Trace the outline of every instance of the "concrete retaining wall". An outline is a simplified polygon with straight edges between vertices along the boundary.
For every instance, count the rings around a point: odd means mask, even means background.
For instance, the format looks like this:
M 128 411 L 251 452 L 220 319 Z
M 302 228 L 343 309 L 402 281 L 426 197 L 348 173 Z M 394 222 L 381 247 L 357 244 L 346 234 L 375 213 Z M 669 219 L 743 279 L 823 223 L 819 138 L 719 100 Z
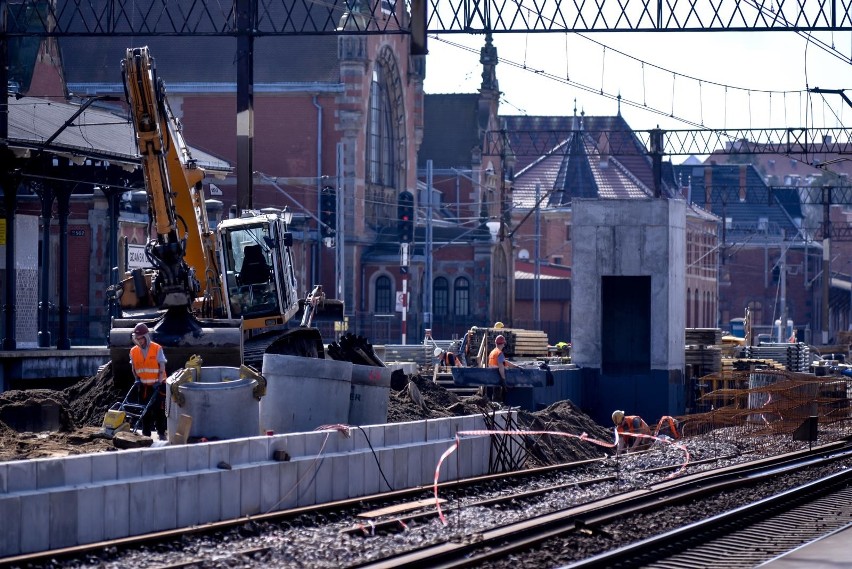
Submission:
M 9 351 L 0 351 L 0 392 L 7 390 L 12 381 L 27 380 L 41 380 L 46 378 L 61 379 L 75 379 L 92 376 L 96 373 L 99 367 L 110 361 L 109 349 L 102 347 L 76 347 L 69 350 L 45 349 Z
M 482 416 L 471 416 L 351 428 L 350 438 L 335 430 L 248 438 L 191 445 L 129 450 L 58 458 L 0 463 L 0 557 L 54 549 L 213 522 L 395 490 L 431 484 L 439 457 L 453 444 L 456 432 L 484 430 L 485 424 Z M 489 470 L 490 436 L 463 437 L 458 456 L 452 456 L 442 467 L 441 481 L 486 474 Z M 285 450 L 291 457 L 286 463 L 272 460 L 274 451 Z M 497 423 L 505 425 L 508 412 L 497 414 Z

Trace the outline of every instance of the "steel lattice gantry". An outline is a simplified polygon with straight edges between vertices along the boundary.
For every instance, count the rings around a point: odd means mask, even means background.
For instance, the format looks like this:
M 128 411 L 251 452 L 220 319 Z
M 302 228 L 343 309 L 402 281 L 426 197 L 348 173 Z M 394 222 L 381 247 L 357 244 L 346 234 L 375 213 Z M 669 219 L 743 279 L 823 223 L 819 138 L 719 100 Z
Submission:
M 229 3 L 202 2 L 194 0 L 79 0 L 50 2 L 43 0 L 1 0 L 0 4 L 6 13 L 6 33 L 34 35 L 254 35 L 341 33 L 340 16 L 344 14 L 358 15 L 346 21 L 345 33 L 443 33 L 607 31 L 726 31 L 777 30 L 789 31 L 852 30 L 852 0 L 802 0 L 767 3 L 750 0 L 647 0 L 535 2 L 507 2 L 503 0 L 408 0 L 406 13 L 413 15 L 402 20 L 381 1 L 343 0 L 339 2 L 307 2 L 303 0 L 233 0 Z
M 785 31 L 852 30 L 852 0 L 802 0 L 775 3 L 770 7 L 748 0 L 629 0 L 552 2 L 489 0 L 406 0 L 405 10 L 394 10 L 396 0 L 343 0 L 339 2 L 308 2 L 304 0 L 235 0 L 225 3 L 189 0 L 0 0 L 0 62 L 7 62 L 8 41 L 15 37 L 128 36 L 233 36 L 238 43 L 237 92 L 237 207 L 244 210 L 252 207 L 253 79 L 253 39 L 264 36 L 335 34 L 412 34 L 412 54 L 426 54 L 426 33 L 614 31 L 734 31 L 757 30 Z M 680 131 L 684 143 L 696 144 L 711 131 Z M 8 134 L 5 110 L 0 111 L 0 152 Z M 7 68 L 0 63 L 0 89 L 7 90 Z
M 406 0 L 405 9 L 396 10 L 396 0 L 342 0 L 338 2 L 317 2 L 302 0 L 232 0 L 229 4 L 199 0 L 0 0 L 0 98 L 8 100 L 8 43 L 16 38 L 38 37 L 171 36 L 234 36 L 239 54 L 237 70 L 237 207 L 251 209 L 253 124 L 253 41 L 257 37 L 292 35 L 344 35 L 410 34 L 412 55 L 426 55 L 426 33 L 454 33 L 640 31 L 852 31 L 852 0 L 783 0 L 769 5 L 749 0 L 577 0 L 556 2 L 488 0 Z M 731 133 L 702 129 L 691 131 L 648 131 L 644 143 L 656 166 L 664 154 L 702 153 L 692 147 L 706 147 L 712 139 L 744 140 Z M 17 178 L 8 144 L 8 106 L 0 106 L 0 186 L 13 188 Z M 816 131 L 799 129 L 786 131 L 779 144 L 793 136 L 816 136 Z M 16 193 L 5 191 L 4 208 L 14 216 Z M 14 223 L 8 224 L 7 245 L 14 246 Z M 848 130 L 831 137 L 838 142 L 849 139 Z M 6 254 L 7 269 L 14 268 L 14 254 Z M 503 142 L 495 154 L 506 152 Z

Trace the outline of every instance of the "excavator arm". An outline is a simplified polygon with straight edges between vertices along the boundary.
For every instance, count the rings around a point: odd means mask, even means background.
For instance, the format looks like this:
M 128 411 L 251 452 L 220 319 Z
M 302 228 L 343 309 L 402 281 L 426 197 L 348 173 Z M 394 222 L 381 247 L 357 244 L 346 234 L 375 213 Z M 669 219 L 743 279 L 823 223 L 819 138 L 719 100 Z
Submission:
M 208 223 L 202 187 L 204 171 L 197 167 L 183 138 L 181 126 L 168 103 L 164 84 L 157 76 L 155 63 L 147 47 L 128 49 L 122 67 L 124 85 L 144 177 L 151 223 L 150 239 L 146 246 L 146 255 L 153 269 L 136 269 L 118 284 L 113 293 L 125 317 L 113 320 L 110 336 L 111 355 L 116 376 L 129 374 L 130 331 L 136 322 L 146 322 L 152 330 L 153 339 L 165 347 L 170 368 L 180 367 L 189 356 L 197 354 L 211 365 L 240 365 L 242 356 L 242 330 L 240 320 L 228 319 L 218 263 L 216 238 Z
M 162 308 L 185 306 L 204 316 L 223 316 L 225 311 L 217 261 L 215 236 L 208 223 L 202 188 L 204 171 L 197 167 L 183 138 L 181 127 L 168 102 L 164 83 L 158 79 L 154 60 L 146 47 L 128 49 L 122 64 L 125 92 L 136 134 L 136 140 L 143 170 L 154 237 L 145 250 L 154 269 L 150 291 L 136 291 L 125 298 L 121 295 L 120 301 L 123 308 L 141 308 L 140 301 Z

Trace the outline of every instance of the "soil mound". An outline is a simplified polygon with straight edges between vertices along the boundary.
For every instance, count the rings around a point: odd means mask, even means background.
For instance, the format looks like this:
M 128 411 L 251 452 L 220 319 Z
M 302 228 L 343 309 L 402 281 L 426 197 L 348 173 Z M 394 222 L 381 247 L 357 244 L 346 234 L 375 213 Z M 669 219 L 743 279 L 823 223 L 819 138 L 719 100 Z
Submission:
M 69 411 L 77 424 L 83 426 L 101 426 L 106 413 L 114 403 L 122 401 L 126 393 L 118 389 L 114 384 L 111 363 L 107 363 L 99 369 L 95 375 L 81 380 L 75 384 L 67 388 L 63 392 L 69 404 Z
M 115 450 L 111 442 L 101 431 L 103 418 L 112 405 L 124 399 L 125 393 L 114 386 L 111 364 L 106 364 L 95 375 L 83 379 L 62 391 L 40 390 L 10 391 L 0 394 L 0 460 L 14 460 Z M 432 381 L 431 377 L 394 373 L 388 407 L 388 423 L 405 422 L 456 416 L 490 414 L 502 407 L 484 397 L 476 396 L 461 397 Z M 519 411 L 517 425 L 524 430 L 568 433 L 577 436 L 585 433 L 592 438 L 608 441 L 612 440 L 612 432 L 598 425 L 569 401 L 562 401 L 535 413 Z M 527 466 L 540 466 L 599 457 L 608 451 L 602 447 L 570 437 L 544 434 L 523 436 L 528 453 Z

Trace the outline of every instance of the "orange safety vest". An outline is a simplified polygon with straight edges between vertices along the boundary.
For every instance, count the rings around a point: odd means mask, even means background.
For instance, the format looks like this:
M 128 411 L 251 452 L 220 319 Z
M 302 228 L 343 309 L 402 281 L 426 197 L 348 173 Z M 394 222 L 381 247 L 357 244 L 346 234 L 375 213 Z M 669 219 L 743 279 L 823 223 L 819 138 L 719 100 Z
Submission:
M 637 432 L 641 434 L 651 435 L 650 428 L 639 416 L 625 416 L 621 423 L 618 426 L 617 430 L 621 433 L 628 432 L 632 433 Z M 637 428 L 634 424 L 636 418 L 641 423 Z
M 148 385 L 152 385 L 160 380 L 160 371 L 158 359 L 159 352 L 162 348 L 158 343 L 150 342 L 146 357 L 143 356 L 142 349 L 138 346 L 132 347 L 130 351 L 131 363 L 136 374 L 143 384 Z
M 679 439 L 681 435 L 677 429 L 677 422 L 670 416 L 663 416 L 656 427 L 655 436 L 661 433 L 670 435 L 674 439 Z
M 495 347 L 489 354 L 488 359 L 488 367 L 498 367 L 498 359 L 501 354 L 501 350 Z

